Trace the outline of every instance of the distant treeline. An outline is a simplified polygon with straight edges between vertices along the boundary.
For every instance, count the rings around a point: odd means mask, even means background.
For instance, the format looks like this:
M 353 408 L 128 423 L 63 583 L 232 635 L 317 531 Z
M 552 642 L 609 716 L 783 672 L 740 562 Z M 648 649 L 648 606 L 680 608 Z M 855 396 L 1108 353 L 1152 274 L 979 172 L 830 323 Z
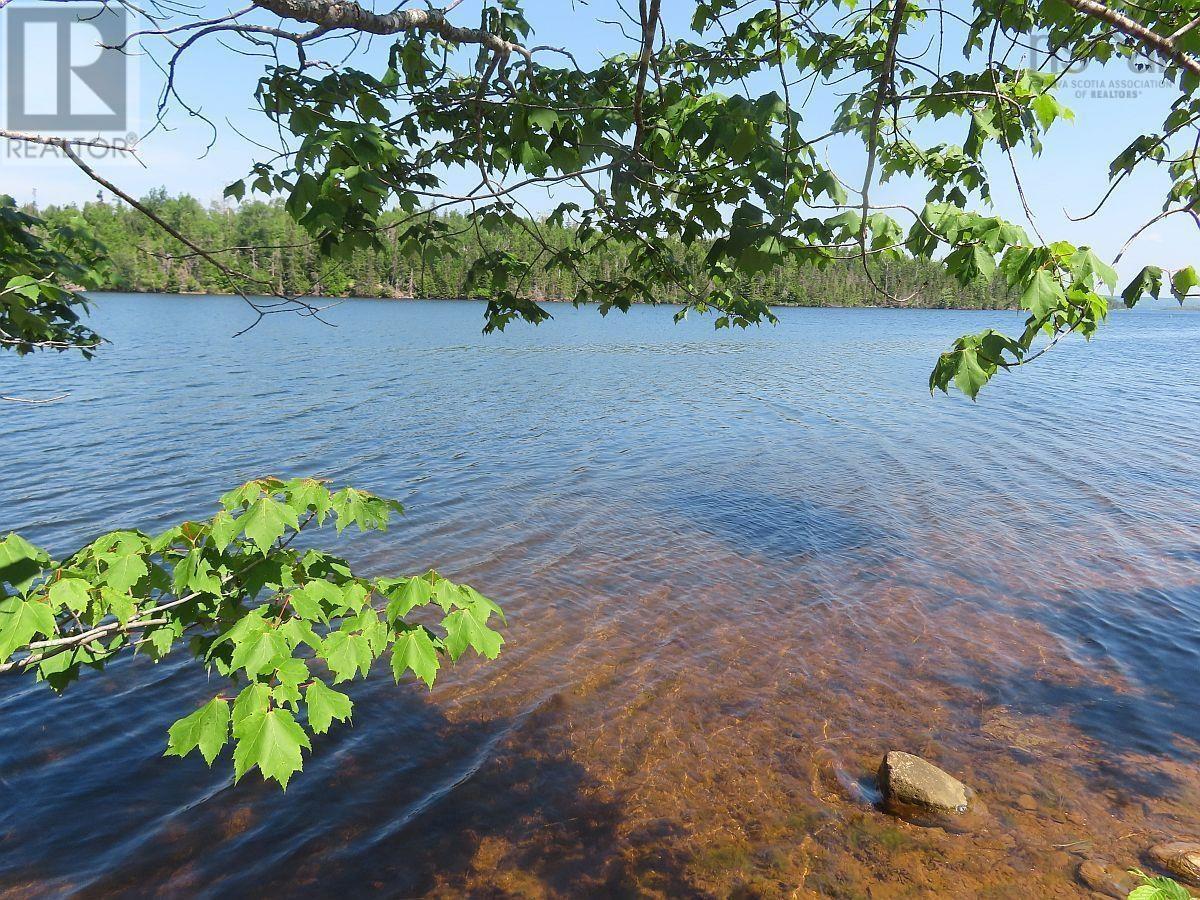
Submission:
M 460 237 L 462 251 L 427 260 L 405 251 L 394 228 L 382 231 L 383 248 L 357 253 L 349 261 L 323 258 L 279 202 L 245 202 L 231 206 L 216 204 L 207 207 L 188 195 L 172 197 L 160 189 L 143 198 L 147 206 L 189 238 L 207 249 L 248 248 L 226 256 L 241 269 L 271 285 L 276 291 L 331 296 L 395 297 L 468 297 L 467 274 L 480 249 L 469 229 Z M 113 269 L 112 290 L 139 292 L 221 292 L 224 283 L 216 271 L 136 211 L 122 205 L 97 200 L 81 207 L 49 207 L 40 213 L 48 219 L 81 212 L 107 248 Z M 857 260 L 846 260 L 821 268 L 792 262 L 746 280 L 742 290 L 771 304 L 810 306 L 870 306 L 882 302 Z M 909 306 L 941 308 L 1001 308 L 1014 305 L 998 285 L 962 287 L 933 262 L 902 260 L 874 264 L 874 279 L 896 297 L 912 297 Z M 610 278 L 621 273 L 624 263 L 620 249 L 609 246 L 588 253 L 582 272 L 539 272 L 525 287 L 534 299 L 570 298 L 576 294 L 580 278 Z M 516 253 L 536 255 L 536 243 L 524 229 L 513 225 L 504 232 L 487 234 L 487 241 Z M 568 229 L 539 225 L 550 241 L 562 247 L 571 239 Z M 682 299 L 666 291 L 661 299 L 666 302 Z

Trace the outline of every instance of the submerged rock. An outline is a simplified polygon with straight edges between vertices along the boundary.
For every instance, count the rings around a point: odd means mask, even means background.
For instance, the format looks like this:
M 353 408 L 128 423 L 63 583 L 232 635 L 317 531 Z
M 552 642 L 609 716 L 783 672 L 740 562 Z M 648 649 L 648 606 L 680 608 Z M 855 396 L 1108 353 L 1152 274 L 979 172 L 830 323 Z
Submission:
M 1179 879 L 1195 886 L 1200 886 L 1200 843 L 1176 841 L 1155 845 L 1149 849 L 1148 856 L 1155 864 Z
M 1092 890 L 1105 895 L 1123 900 L 1135 888 L 1136 882 L 1127 872 L 1103 859 L 1086 859 L 1079 865 L 1077 873 L 1079 881 Z
M 878 770 L 878 783 L 885 802 L 890 805 L 898 804 L 946 813 L 963 813 L 971 806 L 973 792 L 958 780 L 941 769 L 921 758 L 901 751 L 891 751 L 886 754 Z

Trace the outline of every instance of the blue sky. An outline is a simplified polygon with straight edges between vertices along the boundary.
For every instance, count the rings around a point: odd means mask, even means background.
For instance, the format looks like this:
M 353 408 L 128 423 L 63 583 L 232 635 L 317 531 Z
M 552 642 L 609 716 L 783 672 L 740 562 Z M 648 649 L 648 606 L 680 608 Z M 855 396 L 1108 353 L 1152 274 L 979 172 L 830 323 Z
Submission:
M 1064 238 L 1096 247 L 1103 257 L 1111 258 L 1136 227 L 1160 211 L 1166 178 L 1150 172 L 1130 180 L 1110 200 L 1101 214 L 1085 222 L 1071 223 L 1065 213 L 1079 214 L 1089 210 L 1107 187 L 1108 161 L 1136 135 L 1157 129 L 1174 94 L 1170 86 L 1157 83 L 1155 73 L 1134 74 L 1123 61 L 1066 78 L 1060 98 L 1077 113 L 1075 122 L 1056 124 L 1041 158 L 1019 153 L 1024 187 L 1046 239 Z M 270 136 L 260 115 L 252 110 L 252 91 L 266 61 L 236 55 L 210 37 L 191 49 L 180 66 L 178 83 L 185 100 L 200 107 L 219 126 L 217 143 L 205 153 L 211 131 L 176 105 L 167 116 L 168 130 L 160 130 L 141 143 L 143 167 L 130 163 L 99 165 L 106 175 L 135 195 L 163 185 L 172 193 L 187 192 L 207 202 L 218 199 L 225 184 L 243 175 L 262 151 L 236 132 L 258 139 Z M 535 0 L 526 5 L 538 42 L 570 47 L 584 60 L 629 47 L 615 28 L 594 21 L 602 11 L 595 6 L 574 8 L 554 0 Z M 95 197 L 97 187 L 68 164 L 42 160 L 15 165 L 6 160 L 0 190 L 31 201 L 35 187 L 39 204 L 75 202 Z M 1148 262 L 1175 268 L 1195 262 L 1196 228 L 1179 215 L 1152 228 L 1131 249 L 1120 267 L 1126 277 Z M 998 154 L 991 161 L 997 211 L 1019 223 L 1025 220 L 1004 158 Z M 139 118 L 143 130 L 150 124 L 163 77 L 145 58 L 135 61 L 139 83 Z M 829 146 L 831 157 L 846 179 L 857 184 L 865 158 L 859 145 L 846 140 Z M 921 206 L 924 189 L 909 182 L 876 187 L 873 200 Z M 817 132 L 842 96 L 829 89 L 815 94 L 805 116 Z M 1095 96 L 1119 79 L 1137 79 L 1136 97 Z M 384 38 L 354 64 L 362 68 L 381 67 L 388 42 Z M 958 143 L 965 137 L 965 125 L 939 126 L 938 139 Z M 466 2 L 460 9 L 467 24 L 477 15 Z M 678 12 L 690 4 L 667 4 Z

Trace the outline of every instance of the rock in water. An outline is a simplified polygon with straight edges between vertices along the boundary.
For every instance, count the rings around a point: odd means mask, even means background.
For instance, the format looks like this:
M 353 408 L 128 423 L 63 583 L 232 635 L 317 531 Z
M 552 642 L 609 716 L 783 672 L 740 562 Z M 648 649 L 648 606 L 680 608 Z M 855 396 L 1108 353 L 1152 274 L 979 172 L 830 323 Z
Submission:
M 1170 842 L 1152 846 L 1148 852 L 1149 857 L 1155 864 L 1181 880 L 1195 886 L 1200 886 L 1200 843 L 1190 842 Z
M 967 811 L 974 793 L 958 780 L 941 769 L 919 757 L 901 751 L 891 751 L 885 755 L 878 772 L 879 787 L 887 804 L 902 804 L 945 813 L 961 813 Z
M 1081 882 L 1094 891 L 1112 897 L 1124 900 L 1137 884 L 1128 873 L 1102 859 L 1087 859 L 1078 866 L 1078 877 Z

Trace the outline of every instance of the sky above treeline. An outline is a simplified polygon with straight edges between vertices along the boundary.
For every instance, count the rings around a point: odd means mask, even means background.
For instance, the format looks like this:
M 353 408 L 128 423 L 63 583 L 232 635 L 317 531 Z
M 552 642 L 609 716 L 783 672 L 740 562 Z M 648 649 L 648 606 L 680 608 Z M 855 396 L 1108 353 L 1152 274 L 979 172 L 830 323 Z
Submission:
M 1016 153 L 1023 184 L 1041 232 L 1048 240 L 1060 238 L 1091 245 L 1110 260 L 1137 227 L 1159 213 L 1168 183 L 1164 175 L 1151 172 L 1131 178 L 1117 190 L 1098 215 L 1077 223 L 1069 219 L 1089 213 L 1106 191 L 1109 162 L 1134 136 L 1157 131 L 1176 91 L 1155 70 L 1136 72 L 1125 60 L 1065 76 L 1059 98 L 1077 114 L 1073 122 L 1058 122 L 1049 134 L 1043 154 L 1034 159 L 1025 148 Z M 95 167 L 134 196 L 162 186 L 172 193 L 187 193 L 206 203 L 219 200 L 225 185 L 245 175 L 254 161 L 270 154 L 258 144 L 278 145 L 268 123 L 254 107 L 253 92 L 268 60 L 234 52 L 215 38 L 199 40 L 181 59 L 176 82 L 182 98 L 208 116 L 217 131 L 173 101 L 163 122 L 138 145 L 140 162 L 99 160 Z M 558 0 L 533 0 L 525 8 L 536 33 L 533 42 L 569 47 L 584 64 L 615 52 L 629 51 L 631 44 L 595 5 L 571 5 Z M 6 158 L 0 191 L 39 205 L 78 203 L 97 198 L 97 186 L 68 162 L 43 159 L 15 162 Z M 1196 226 L 1178 215 L 1147 230 L 1130 249 L 1118 268 L 1128 278 L 1147 262 L 1173 268 L 1195 263 Z M 163 76 L 150 56 L 140 54 L 129 61 L 139 87 L 132 131 L 144 135 L 153 125 Z M 1021 224 L 1027 224 L 1006 160 L 998 153 L 988 161 L 994 182 L 994 211 Z M 804 108 L 805 120 L 817 134 L 853 85 L 817 89 Z M 865 156 L 858 142 L 843 140 L 825 145 L 843 178 L 860 179 Z M 925 187 L 904 180 L 875 188 L 872 202 L 923 206 Z M 381 73 L 391 39 L 377 38 L 354 58 L 352 66 Z M 960 144 L 967 134 L 965 121 L 935 126 L 934 138 Z M 548 209 L 565 196 L 543 194 L 522 197 L 532 210 Z M 665 4 L 678 21 L 668 23 L 678 35 L 686 31 L 681 13 L 692 4 Z M 478 6 L 465 3 L 455 12 L 466 25 L 478 22 Z M 447 187 L 468 188 L 466 173 L 448 173 Z M 202 10 L 201 16 L 222 13 L 222 9 Z M 325 58 L 341 58 L 331 47 Z M 155 55 L 162 61 L 164 47 L 160 44 Z M 775 86 L 764 81 L 763 93 Z

